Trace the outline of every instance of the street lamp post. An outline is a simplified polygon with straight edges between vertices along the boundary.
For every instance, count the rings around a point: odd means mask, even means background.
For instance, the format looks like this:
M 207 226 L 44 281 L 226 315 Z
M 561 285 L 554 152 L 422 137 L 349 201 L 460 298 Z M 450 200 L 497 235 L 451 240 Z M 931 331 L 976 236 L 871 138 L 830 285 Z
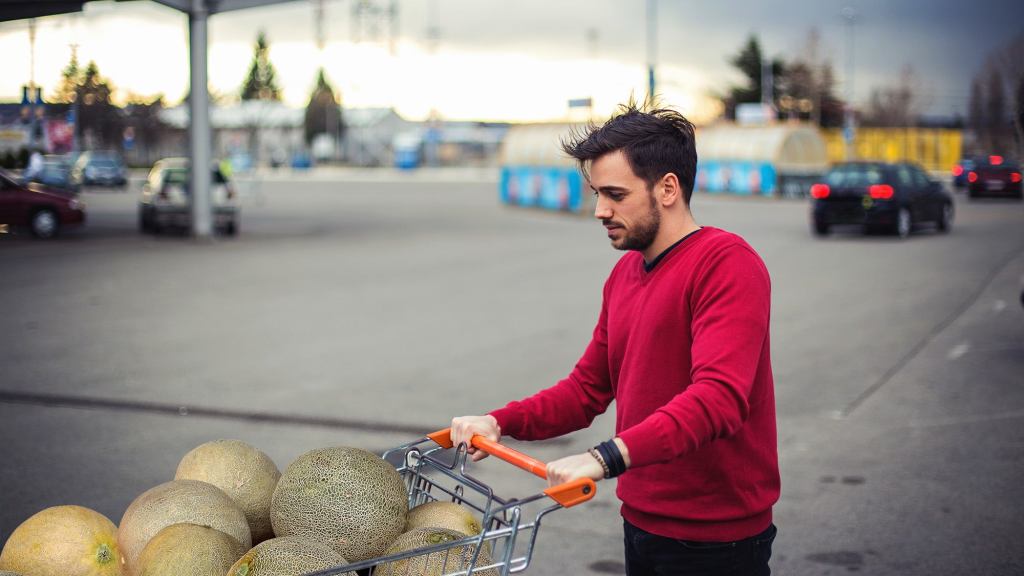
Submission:
M 856 129 L 853 102 L 855 96 L 854 89 L 854 45 L 855 35 L 854 30 L 856 19 L 858 15 L 856 9 L 851 6 L 844 6 L 841 11 L 847 30 L 847 53 L 846 104 L 844 112 L 844 123 L 843 134 L 846 147 L 846 159 L 852 161 L 855 157 L 854 138 Z
M 647 0 L 647 52 L 648 86 L 648 101 L 653 102 L 656 92 L 656 76 L 655 72 L 657 41 L 657 31 L 656 20 L 657 0 Z

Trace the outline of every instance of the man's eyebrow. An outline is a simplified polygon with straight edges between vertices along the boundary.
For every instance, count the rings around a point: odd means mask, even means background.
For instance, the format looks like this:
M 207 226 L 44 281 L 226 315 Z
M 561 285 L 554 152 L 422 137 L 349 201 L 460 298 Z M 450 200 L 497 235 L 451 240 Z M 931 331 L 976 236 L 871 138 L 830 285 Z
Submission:
M 628 188 L 618 186 L 610 185 L 603 186 L 599 188 L 595 188 L 592 184 L 591 189 L 597 192 L 612 193 L 624 193 L 628 192 Z

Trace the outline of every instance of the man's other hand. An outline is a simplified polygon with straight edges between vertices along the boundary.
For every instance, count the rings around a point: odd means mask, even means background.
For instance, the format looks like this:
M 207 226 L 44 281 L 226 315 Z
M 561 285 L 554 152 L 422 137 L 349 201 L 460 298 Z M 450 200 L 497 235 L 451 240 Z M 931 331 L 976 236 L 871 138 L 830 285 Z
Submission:
M 604 471 L 600 463 L 589 453 L 584 453 L 563 458 L 550 462 L 547 466 L 548 486 L 554 486 L 580 478 L 589 478 L 598 481 L 604 478 Z
M 488 454 L 473 447 L 470 442 L 474 435 L 480 435 L 495 442 L 500 441 L 501 431 L 494 416 L 487 415 L 483 416 L 466 416 L 453 418 L 451 425 L 451 439 L 456 448 L 461 442 L 466 444 L 473 461 L 478 461 L 485 458 Z

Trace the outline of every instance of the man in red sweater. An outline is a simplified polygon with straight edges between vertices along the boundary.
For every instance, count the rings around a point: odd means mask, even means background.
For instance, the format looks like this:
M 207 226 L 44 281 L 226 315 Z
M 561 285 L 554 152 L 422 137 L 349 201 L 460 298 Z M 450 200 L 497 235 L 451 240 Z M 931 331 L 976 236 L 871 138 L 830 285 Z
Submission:
M 543 440 L 584 428 L 616 400 L 615 437 L 581 454 L 550 462 L 547 472 L 552 485 L 587 476 L 595 480 L 617 476 L 624 525 L 626 571 L 629 576 L 680 574 L 767 575 L 775 531 L 771 511 L 780 494 L 773 381 L 769 347 L 770 277 L 760 257 L 742 238 L 729 232 L 696 223 L 689 208 L 695 178 L 696 156 L 693 125 L 672 109 L 642 110 L 630 103 L 604 125 L 571 135 L 562 148 L 577 160 L 597 198 L 595 217 L 603 223 L 614 248 L 628 251 L 618 262 L 604 285 L 602 309 L 590 343 L 570 375 L 548 389 L 482 416 L 459 417 L 452 420 L 452 440 L 458 445 L 477 433 L 497 442 L 502 433 L 521 440 Z M 470 448 L 475 461 L 486 454 Z

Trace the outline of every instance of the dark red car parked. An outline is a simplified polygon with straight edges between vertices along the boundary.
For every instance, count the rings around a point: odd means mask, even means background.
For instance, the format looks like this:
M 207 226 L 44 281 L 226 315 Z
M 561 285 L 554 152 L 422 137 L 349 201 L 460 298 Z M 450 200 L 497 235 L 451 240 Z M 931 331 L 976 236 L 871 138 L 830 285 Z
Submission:
M 0 170 L 0 231 L 7 232 L 14 228 L 26 228 L 39 238 L 51 238 L 57 235 L 61 229 L 82 224 L 85 220 L 85 206 L 77 197 L 66 192 L 62 193 L 38 183 L 24 184 L 8 172 Z
M 1022 176 L 1020 164 L 996 154 L 979 160 L 967 174 L 967 189 L 969 198 L 974 199 L 982 196 L 1005 197 L 1020 199 L 1024 198 L 1022 186 Z

